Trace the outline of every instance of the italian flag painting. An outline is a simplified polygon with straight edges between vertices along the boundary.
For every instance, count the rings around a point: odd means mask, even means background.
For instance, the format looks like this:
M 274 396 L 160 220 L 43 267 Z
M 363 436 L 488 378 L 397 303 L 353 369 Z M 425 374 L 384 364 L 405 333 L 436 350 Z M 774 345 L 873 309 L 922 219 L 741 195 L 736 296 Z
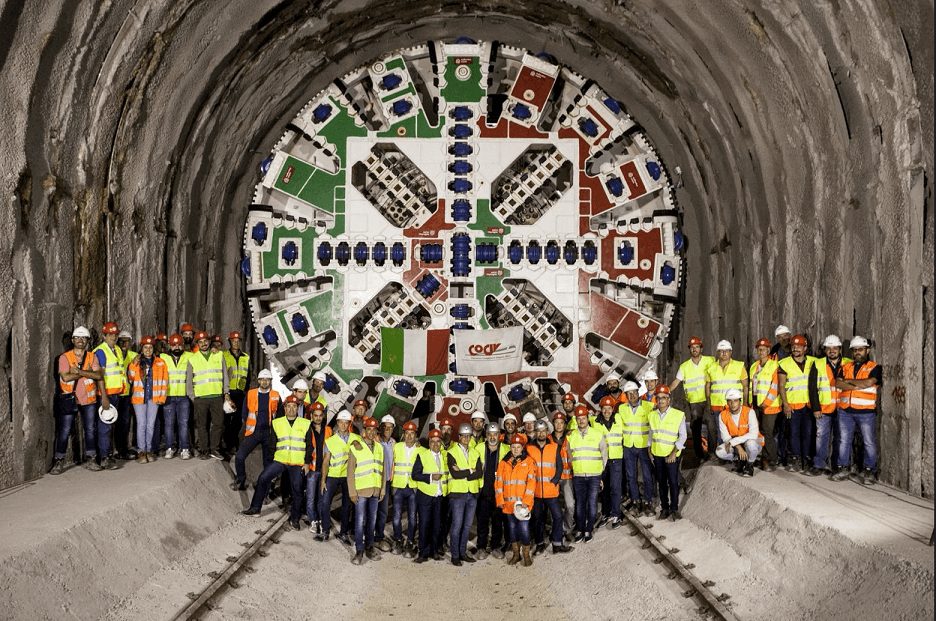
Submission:
M 445 374 L 448 370 L 449 329 L 429 330 L 408 330 L 400 328 L 381 327 L 381 371 L 410 377 L 440 375 Z

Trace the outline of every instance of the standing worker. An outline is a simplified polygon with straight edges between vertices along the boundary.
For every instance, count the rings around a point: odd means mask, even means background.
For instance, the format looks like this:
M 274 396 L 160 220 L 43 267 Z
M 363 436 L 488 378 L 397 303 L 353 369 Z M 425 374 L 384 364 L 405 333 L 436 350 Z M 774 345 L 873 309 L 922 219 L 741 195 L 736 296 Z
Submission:
M 309 529 L 318 539 L 322 534 L 321 517 L 325 509 L 321 501 L 322 495 L 320 483 L 322 475 L 325 444 L 332 435 L 332 429 L 325 424 L 325 414 L 323 405 L 317 401 L 310 406 L 311 434 L 312 448 L 309 452 L 311 460 L 307 462 L 306 481 L 306 510 L 310 525 Z
M 623 451 L 626 475 L 631 504 L 629 509 L 633 515 L 652 515 L 653 484 L 652 463 L 647 449 L 649 445 L 649 416 L 654 408 L 653 402 L 644 400 L 639 397 L 639 386 L 633 382 L 626 382 L 623 391 L 627 400 L 618 410 L 623 426 Z M 638 463 L 642 469 L 643 485 L 642 497 L 638 483 Z
M 533 556 L 544 553 L 546 549 L 545 537 L 547 512 L 551 515 L 552 525 L 551 534 L 552 550 L 554 554 L 570 552 L 572 548 L 563 544 L 563 518 L 559 496 L 559 486 L 564 466 L 561 448 L 550 436 L 547 423 L 541 420 L 536 423 L 534 441 L 527 444 L 527 452 L 536 463 L 537 469 L 532 518 L 532 539 L 535 544 Z
M 659 385 L 656 390 L 657 406 L 649 415 L 648 420 L 650 427 L 650 453 L 653 458 L 659 489 L 661 509 L 658 519 L 663 520 L 675 521 L 682 518 L 679 512 L 679 488 L 678 484 L 679 458 L 686 441 L 686 424 L 684 412 L 670 407 L 671 398 L 669 388 L 665 385 Z
M 341 410 L 336 417 L 336 430 L 325 442 L 322 471 L 323 477 L 320 483 L 322 502 L 320 513 L 322 524 L 322 534 L 315 537 L 316 541 L 327 541 L 330 534 L 332 501 L 336 493 L 341 492 L 342 496 L 338 540 L 349 547 L 351 543 L 347 534 L 350 527 L 350 501 L 347 480 L 347 468 L 349 456 L 349 444 L 361 437 L 349 431 L 353 415 L 346 410 Z
M 508 528 L 508 538 L 511 544 L 512 556 L 507 563 L 513 565 L 520 561 L 522 552 L 523 567 L 532 565 L 532 559 L 530 555 L 530 544 L 531 538 L 529 518 L 534 505 L 534 494 L 537 472 L 536 463 L 528 454 L 526 448 L 526 438 L 521 434 L 514 434 L 510 440 L 510 453 L 500 461 L 495 482 L 495 495 L 496 503 L 506 516 Z
M 602 507 L 601 516 L 595 524 L 595 528 L 600 528 L 610 521 L 612 530 L 621 527 L 621 513 L 623 466 L 623 425 L 617 410 L 620 403 L 616 398 L 609 395 L 602 398 L 600 405 L 600 413 L 596 416 L 591 418 L 590 425 L 603 433 L 608 455 L 602 476 L 601 503 Z
M 791 339 L 792 335 L 791 329 L 784 325 L 778 325 L 774 332 L 778 342 L 771 348 L 770 353 L 771 357 L 778 362 L 783 359 L 792 355 Z
M 187 392 L 193 403 L 196 432 L 196 438 L 201 459 L 223 459 L 219 449 L 223 427 L 224 418 L 223 403 L 230 400 L 224 380 L 227 375 L 226 363 L 222 354 L 210 352 L 210 343 L 208 334 L 202 330 L 194 335 L 199 351 L 189 356 L 186 380 Z
M 575 513 L 575 505 L 573 487 L 573 473 L 568 446 L 567 433 L 567 415 L 562 412 L 556 412 L 553 416 L 553 430 L 552 437 L 559 447 L 563 462 L 563 468 L 559 483 L 560 495 L 562 499 L 563 511 L 564 538 L 571 541 L 573 537 Z
M 392 546 L 386 541 L 385 531 L 391 496 L 391 485 L 394 455 L 396 441 L 393 437 L 396 421 L 392 415 L 386 413 L 380 421 L 378 440 L 383 448 L 384 465 L 383 469 L 384 477 L 383 487 L 384 491 L 383 497 L 378 504 L 374 536 L 374 545 L 382 552 L 392 551 Z
M 789 432 L 790 454 L 786 470 L 800 472 L 809 467 L 811 451 L 814 447 L 813 436 L 815 420 L 811 404 L 818 404 L 816 359 L 806 354 L 807 340 L 803 335 L 797 334 L 791 339 L 792 355 L 779 360 L 778 389 Z
M 477 410 L 472 414 L 470 422 L 472 429 L 472 437 L 469 444 L 471 449 L 479 448 L 479 452 L 486 441 L 485 435 L 485 429 L 487 420 L 485 414 L 482 410 Z
M 179 334 L 174 334 L 169 337 L 169 352 L 159 355 L 166 365 L 169 381 L 167 400 L 163 407 L 163 417 L 167 449 L 165 456 L 168 460 L 173 458 L 176 452 L 176 429 L 178 429 L 178 447 L 181 459 L 186 460 L 191 458 L 191 454 L 189 438 L 189 422 L 191 403 L 186 393 L 186 377 L 190 352 L 183 350 L 183 337 Z
M 285 416 L 280 416 L 273 420 L 270 442 L 275 448 L 273 461 L 264 468 L 258 480 L 250 507 L 241 512 L 245 515 L 259 515 L 263 501 L 273 481 L 284 472 L 288 472 L 292 486 L 292 502 L 289 521 L 291 527 L 296 530 L 300 529 L 299 520 L 301 516 L 302 482 L 309 459 L 308 450 L 312 447 L 309 438 L 311 421 L 298 416 L 298 402 L 291 394 L 283 402 Z
M 688 404 L 691 423 L 693 450 L 700 462 L 706 461 L 710 455 L 703 449 L 702 434 L 702 426 L 706 419 L 707 408 L 706 381 L 708 368 L 715 363 L 715 357 L 702 355 L 703 342 L 701 338 L 694 336 L 689 339 L 688 344 L 690 358 L 681 364 L 674 380 L 668 385 L 671 394 L 682 382 L 686 400 Z M 712 426 L 708 426 L 706 435 L 710 438 L 714 438 L 715 433 Z M 709 441 L 708 447 L 714 447 L 714 443 Z
M 393 515 L 392 519 L 394 543 L 393 553 L 402 554 L 407 558 L 413 558 L 416 554 L 416 482 L 412 477 L 413 464 L 421 448 L 417 442 L 416 434 L 419 429 L 414 421 L 408 421 L 403 427 L 403 441 L 394 444 L 391 484 L 393 503 Z M 407 540 L 403 540 L 402 517 L 405 508 L 407 516 Z
M 250 390 L 246 397 L 246 414 L 244 418 L 244 441 L 239 448 L 235 456 L 235 480 L 231 485 L 232 490 L 246 490 L 246 476 L 245 461 L 248 456 L 257 446 L 261 446 L 263 467 L 266 468 L 272 460 L 272 454 L 269 436 L 272 430 L 272 423 L 276 415 L 280 400 L 280 394 L 271 388 L 272 384 L 272 372 L 268 369 L 262 369 L 257 376 L 258 387 Z
M 378 560 L 382 557 L 373 544 L 378 504 L 384 499 L 384 471 L 383 446 L 377 441 L 378 421 L 371 417 L 366 417 L 363 422 L 364 432 L 363 438 L 356 438 L 349 443 L 349 453 L 347 471 L 347 479 L 348 493 L 351 503 L 356 506 L 355 517 L 355 553 L 351 564 L 362 565 L 365 552 L 369 560 Z
M 60 355 L 58 361 L 59 384 L 61 392 L 59 398 L 59 415 L 56 419 L 56 433 L 53 465 L 49 474 L 57 475 L 64 471 L 68 438 L 73 427 L 76 415 L 80 414 L 83 431 L 86 457 L 85 468 L 92 471 L 101 471 L 101 466 L 96 462 L 97 452 L 97 441 L 95 431 L 97 427 L 97 400 L 98 392 L 105 393 L 104 372 L 96 356 L 86 350 L 91 333 L 83 326 L 79 326 L 72 334 L 73 349 Z
M 477 506 L 477 559 L 482 560 L 490 554 L 497 558 L 503 558 L 505 551 L 500 545 L 504 534 L 504 513 L 497 508 L 494 487 L 498 467 L 501 460 L 509 451 L 509 445 L 500 441 L 501 431 L 497 423 L 489 423 L 486 429 L 486 443 L 477 449 L 483 472 Z
M 709 408 L 706 412 L 707 440 L 710 454 L 714 452 L 719 443 L 718 432 L 718 419 L 720 414 L 726 407 L 726 393 L 732 389 L 740 390 L 743 395 L 747 395 L 749 388 L 749 382 L 748 375 L 743 362 L 732 359 L 732 345 L 726 340 L 721 340 L 716 347 L 716 362 L 708 367 L 705 386 L 706 396 L 709 402 Z
M 841 481 L 849 477 L 849 467 L 851 463 L 851 450 L 856 424 L 860 430 L 864 446 L 863 469 L 860 475 L 855 474 L 855 480 L 865 485 L 873 485 L 876 474 L 877 451 L 875 435 L 878 393 L 883 386 L 883 368 L 870 359 L 870 342 L 863 337 L 857 336 L 851 340 L 850 345 L 854 360 L 841 365 L 836 382 L 837 387 L 840 391 L 838 421 L 841 436 L 839 450 L 839 468 L 830 478 L 834 481 Z
M 132 449 L 131 444 L 136 445 L 135 439 L 131 439 L 130 434 L 134 424 L 135 415 L 131 400 L 131 387 L 129 381 L 125 381 L 118 411 L 118 418 L 114 427 L 114 449 L 118 459 L 125 461 L 137 459 L 137 454 Z M 132 336 L 128 331 L 121 331 L 118 336 L 117 345 L 122 352 L 123 368 L 125 379 L 129 372 L 129 365 L 139 356 L 138 352 L 131 350 Z
M 815 455 L 812 466 L 805 473 L 811 476 L 817 476 L 824 473 L 829 452 L 829 443 L 831 435 L 831 448 L 830 473 L 835 472 L 838 466 L 840 437 L 837 417 L 839 394 L 836 378 L 843 364 L 852 360 L 841 356 L 842 343 L 839 337 L 833 334 L 826 337 L 822 344 L 826 356 L 816 361 L 816 378 L 818 397 L 818 409 L 813 403 L 813 413 L 816 419 L 816 438 Z
M 229 457 L 237 451 L 238 443 L 238 434 L 242 421 L 244 403 L 247 387 L 247 381 L 249 369 L 249 355 L 241 350 L 242 334 L 236 330 L 229 334 L 229 349 L 223 352 L 227 370 L 226 380 L 229 397 L 233 404 L 233 412 L 225 413 L 223 441 L 226 453 Z
M 156 461 L 155 452 L 157 448 L 152 444 L 158 407 L 167 401 L 169 377 L 166 362 L 155 354 L 155 339 L 147 334 L 141 340 L 141 355 L 136 357 L 129 367 L 129 378 L 132 388 L 131 401 L 136 414 L 138 459 L 139 464 Z
M 113 406 L 119 413 L 119 407 L 127 380 L 124 370 L 123 352 L 117 345 L 117 338 L 120 331 L 118 325 L 112 322 L 106 322 L 102 329 L 104 342 L 99 345 L 93 352 L 104 373 L 104 382 L 105 390 L 99 394 L 100 407 L 106 410 Z M 110 454 L 111 448 L 110 433 L 114 423 L 107 423 L 98 416 L 96 433 L 97 439 L 97 454 L 101 466 L 105 469 L 113 470 L 118 468 L 116 461 Z
M 573 471 L 573 485 L 575 501 L 575 522 L 576 534 L 573 540 L 577 543 L 582 541 L 591 542 L 596 517 L 598 496 L 602 483 L 602 477 L 608 458 L 608 450 L 604 433 L 597 428 L 589 425 L 589 411 L 584 405 L 578 405 L 575 410 L 577 428 L 567 435 L 569 453 Z
M 765 441 L 762 464 L 765 471 L 771 472 L 775 470 L 778 462 L 778 452 L 775 434 L 775 427 L 777 420 L 777 415 L 783 411 L 779 397 L 778 362 L 770 357 L 771 342 L 765 338 L 761 338 L 756 343 L 756 351 L 758 358 L 751 366 L 749 371 L 750 383 L 750 390 L 749 401 L 757 414 L 759 427 Z
M 429 448 L 422 448 L 418 451 L 411 477 L 416 481 L 417 491 L 417 504 L 419 531 L 419 553 L 413 562 L 420 563 L 426 562 L 431 557 L 441 561 L 443 548 L 441 525 L 442 498 L 448 494 L 446 457 L 442 454 L 442 434 L 437 428 L 428 433 Z
M 458 442 L 449 449 L 446 456 L 448 470 L 450 475 L 449 490 L 449 502 L 451 513 L 450 540 L 451 561 L 454 566 L 461 566 L 463 561 L 474 563 L 475 559 L 467 554 L 467 542 L 477 506 L 477 498 L 483 473 L 479 455 L 475 449 L 469 448 L 472 437 L 472 427 L 468 424 L 461 424 L 459 428 Z

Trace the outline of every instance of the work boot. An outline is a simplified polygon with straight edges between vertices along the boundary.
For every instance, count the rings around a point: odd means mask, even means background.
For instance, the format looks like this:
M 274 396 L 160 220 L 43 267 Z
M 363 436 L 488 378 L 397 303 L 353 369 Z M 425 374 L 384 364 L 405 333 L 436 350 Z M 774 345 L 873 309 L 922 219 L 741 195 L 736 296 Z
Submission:
M 83 465 L 88 470 L 94 472 L 100 471 L 103 469 L 101 465 L 97 463 L 96 458 L 94 457 L 87 457 Z
M 381 553 L 374 545 L 366 547 L 365 554 L 369 560 L 377 561 L 381 559 Z
M 803 460 L 799 458 L 794 458 L 792 461 L 792 470 L 798 473 L 803 471 Z
M 472 563 L 476 562 L 477 559 L 475 558 L 470 554 L 467 553 L 461 557 L 462 562 Z
M 528 567 L 532 565 L 533 561 L 530 554 L 530 546 L 524 545 L 522 548 L 523 566 Z
M 863 471 L 861 479 L 861 483 L 866 486 L 872 486 L 875 482 L 875 476 L 872 470 L 866 467 Z
M 666 509 L 662 509 L 658 517 L 658 521 L 662 521 L 666 520 L 669 516 L 670 515 L 670 511 Z
M 392 551 L 393 554 L 398 555 L 402 555 L 404 551 L 404 542 L 402 538 L 394 541 L 394 545 Z
M 813 477 L 818 476 L 822 474 L 822 470 L 813 466 L 806 469 L 804 472 L 805 475 Z
M 753 463 L 747 462 L 744 466 L 742 473 L 741 472 L 742 477 L 747 477 L 749 478 L 754 476 L 754 467 Z
M 351 559 L 351 563 L 355 565 L 362 565 L 363 563 L 364 551 L 357 551 L 353 558 Z
M 849 471 L 847 467 L 838 467 L 833 474 L 829 477 L 831 481 L 838 482 L 843 481 L 847 479 L 849 475 Z
M 652 517 L 655 513 L 652 503 L 648 500 L 644 502 L 644 515 L 647 517 Z
M 536 545 L 532 553 L 534 557 L 535 556 L 545 553 L 547 547 L 545 543 L 542 542 L 537 544 Z
M 679 511 L 675 510 L 670 513 L 670 521 L 676 521 L 681 519 L 681 515 Z
M 103 469 L 108 470 L 115 470 L 119 468 L 119 466 L 114 458 L 109 456 L 103 460 L 101 465 Z
M 571 552 L 574 548 L 570 546 L 563 544 L 558 545 L 554 543 L 552 547 L 552 553 L 554 554 Z
M 298 519 L 297 520 L 293 520 L 289 522 L 293 530 L 300 531 L 301 529 L 301 525 Z
M 53 465 L 49 472 L 52 475 L 57 475 L 61 474 L 64 470 L 65 466 L 64 462 L 64 458 L 54 459 Z
M 230 484 L 230 489 L 234 491 L 242 491 L 246 490 L 246 485 L 244 481 L 235 481 Z
M 339 542 L 346 546 L 350 547 L 354 544 L 350 539 L 347 533 L 340 533 L 336 538 Z
M 452 557 L 451 562 L 451 564 L 455 566 L 460 567 L 464 564 L 462 562 L 459 558 L 455 557 Z
M 146 452 L 142 451 L 140 451 L 137 458 L 137 462 L 141 464 L 145 464 L 148 463 Z
M 486 559 L 489 555 L 489 551 L 485 548 L 479 548 L 475 556 L 477 561 L 478 560 L 482 560 Z
M 511 559 L 507 561 L 509 565 L 513 565 L 520 561 L 521 557 L 520 548 L 520 544 L 518 543 L 511 544 L 512 555 Z
M 740 460 L 736 460 L 735 459 L 734 464 L 733 472 L 740 474 L 743 472 L 744 463 Z
M 251 516 L 255 516 L 259 515 L 261 511 L 260 509 L 256 509 L 252 507 L 250 507 L 240 512 L 242 515 Z
M 415 542 L 409 541 L 405 546 L 403 554 L 404 558 L 413 558 L 417 556 L 417 550 Z
M 380 540 L 374 544 L 376 548 L 382 552 L 391 552 L 392 548 L 391 544 L 385 540 Z

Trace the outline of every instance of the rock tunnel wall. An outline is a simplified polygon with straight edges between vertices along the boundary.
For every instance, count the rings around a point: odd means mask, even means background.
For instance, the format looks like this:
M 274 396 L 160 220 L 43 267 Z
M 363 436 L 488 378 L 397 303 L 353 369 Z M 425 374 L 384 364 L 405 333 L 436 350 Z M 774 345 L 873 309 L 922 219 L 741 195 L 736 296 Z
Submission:
M 881 479 L 917 494 L 933 496 L 933 210 L 933 8 L 930 2 L 890 3 L 879 0 L 819 2 L 544 1 L 452 3 L 391 0 L 296 3 L 259 0 L 230 3 L 130 1 L 70 3 L 9 0 L 0 4 L 0 146 L 6 207 L 0 215 L 0 373 L 0 488 L 37 477 L 49 467 L 52 437 L 53 362 L 63 348 L 62 335 L 76 325 L 114 320 L 137 336 L 190 322 L 214 332 L 245 328 L 254 354 L 259 354 L 245 311 L 239 270 L 242 227 L 260 162 L 282 129 L 279 125 L 336 76 L 409 42 L 472 36 L 549 52 L 606 87 L 647 131 L 666 163 L 683 171 L 678 196 L 689 241 L 687 300 L 664 360 L 671 374 L 685 353 L 682 344 L 690 334 L 735 342 L 735 358 L 746 358 L 745 346 L 783 322 L 819 341 L 827 333 L 867 335 L 875 340 L 874 358 L 887 368 L 879 435 Z

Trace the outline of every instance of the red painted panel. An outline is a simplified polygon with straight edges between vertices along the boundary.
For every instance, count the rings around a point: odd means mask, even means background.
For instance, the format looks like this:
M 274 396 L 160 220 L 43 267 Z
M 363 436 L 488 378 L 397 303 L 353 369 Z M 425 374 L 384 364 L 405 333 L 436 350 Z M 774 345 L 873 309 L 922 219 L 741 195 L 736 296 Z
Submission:
M 523 102 L 531 104 L 542 110 L 547 100 L 555 81 L 554 77 L 548 75 L 525 66 L 521 68 L 509 95 Z M 527 91 L 531 91 L 532 95 L 529 99 L 524 95 Z
M 647 190 L 639 173 L 636 163 L 632 161 L 621 166 L 620 169 L 623 179 L 627 185 L 630 193 L 628 199 L 634 199 L 647 193 Z
M 654 337 L 660 328 L 660 324 L 646 317 L 649 323 L 646 328 L 641 328 L 637 322 L 643 317 L 634 311 L 628 311 L 616 330 L 611 336 L 610 340 L 643 356 L 648 356 Z

